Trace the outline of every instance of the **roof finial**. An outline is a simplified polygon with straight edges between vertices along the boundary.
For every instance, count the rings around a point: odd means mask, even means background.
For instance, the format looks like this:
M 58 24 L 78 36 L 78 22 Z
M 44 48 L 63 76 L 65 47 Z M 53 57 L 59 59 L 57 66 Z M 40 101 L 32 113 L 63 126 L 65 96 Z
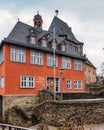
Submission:
M 39 15 L 39 11 L 37 11 L 38 16 Z
M 18 22 L 20 20 L 18 17 Z
M 55 10 L 56 16 L 58 16 L 59 12 L 59 10 Z

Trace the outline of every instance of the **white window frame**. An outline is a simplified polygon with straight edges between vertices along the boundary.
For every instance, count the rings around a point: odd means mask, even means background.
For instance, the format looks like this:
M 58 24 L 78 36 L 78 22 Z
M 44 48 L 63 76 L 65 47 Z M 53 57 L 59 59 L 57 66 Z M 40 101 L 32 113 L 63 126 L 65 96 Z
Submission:
M 43 39 L 41 41 L 42 46 L 47 47 L 47 40 Z
M 35 45 L 36 43 L 36 37 L 32 36 L 30 36 L 30 43 Z
M 30 63 L 33 64 L 39 65 L 43 65 L 43 53 L 39 51 L 33 50 L 31 50 L 30 57 Z
M 66 51 L 65 45 L 63 43 L 61 46 L 61 51 Z
M 82 81 L 80 80 L 74 80 L 74 89 L 82 89 Z
M 47 54 L 47 65 L 51 67 L 54 67 L 54 63 L 55 63 L 55 67 L 58 67 L 58 56 L 55 56 L 55 59 L 54 59 L 54 55 L 53 54 Z M 55 62 L 54 62 L 55 61 Z
M 71 59 L 67 57 L 62 57 L 62 68 L 67 69 L 71 69 Z
M 4 76 L 1 76 L 0 79 L 0 88 L 4 88 Z
M 57 45 L 56 47 L 56 42 L 53 41 L 52 44 L 52 48 L 55 49 L 56 49 Z
M 71 89 L 72 85 L 71 87 L 72 84 L 70 79 L 67 79 L 66 82 L 66 89 Z
M 82 61 L 78 60 L 75 60 L 74 63 L 74 69 L 77 70 L 82 71 Z
M 35 77 L 33 76 L 20 76 L 20 88 L 35 88 Z
M 11 46 L 11 54 L 10 58 L 11 56 L 11 61 L 25 63 L 26 61 L 26 50 L 24 48 L 13 46 Z

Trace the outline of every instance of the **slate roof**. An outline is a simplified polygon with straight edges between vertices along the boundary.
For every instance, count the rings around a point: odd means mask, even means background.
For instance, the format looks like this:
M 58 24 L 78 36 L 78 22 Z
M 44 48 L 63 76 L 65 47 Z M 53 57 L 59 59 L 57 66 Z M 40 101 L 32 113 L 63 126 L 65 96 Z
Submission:
M 78 41 L 77 40 L 74 35 L 71 31 L 67 24 L 63 22 L 63 21 L 56 17 L 55 16 L 52 22 L 48 31 L 43 30 L 39 28 L 35 28 L 22 22 L 18 21 L 11 32 L 10 33 L 7 38 L 6 38 L 2 41 L 1 46 L 6 43 L 15 45 L 22 46 L 30 48 L 39 50 L 48 52 L 53 53 L 53 49 L 48 46 L 48 47 L 39 46 L 39 44 L 35 45 L 29 43 L 28 38 L 28 37 L 30 34 L 30 30 L 33 29 L 34 29 L 35 34 L 37 35 L 37 39 L 39 40 L 40 39 L 45 35 L 49 34 L 50 35 L 48 41 L 48 43 L 53 40 L 53 36 L 52 27 L 54 23 L 56 23 L 55 26 L 57 26 L 56 34 L 55 38 L 56 37 L 57 44 L 61 44 L 59 43 L 62 42 L 60 39 L 59 35 L 66 35 L 68 40 L 72 41 L 76 44 L 83 44 Z M 70 51 L 71 52 L 64 52 L 57 50 L 56 49 L 56 54 L 68 56 L 73 57 L 79 59 L 86 60 L 86 58 L 85 57 L 78 54 Z M 60 29 L 61 26 L 65 29 L 63 30 Z M 59 25 L 58 23 L 59 21 Z
M 82 43 L 78 41 L 74 35 L 71 30 L 71 27 L 68 26 L 67 23 L 66 23 L 57 17 L 55 16 L 53 19 L 48 31 L 52 32 L 53 31 L 53 27 L 55 27 L 56 34 L 59 35 L 66 35 L 68 40 L 73 42 L 76 43 Z
M 27 44 L 27 36 L 29 36 L 29 30 L 33 27 L 31 26 L 30 26 L 19 21 L 18 21 L 14 28 L 13 29 L 10 33 L 7 38 L 7 40 L 9 40 L 22 43 L 25 44 Z
M 85 62 L 87 64 L 92 67 L 96 69 L 96 68 L 88 58 Z

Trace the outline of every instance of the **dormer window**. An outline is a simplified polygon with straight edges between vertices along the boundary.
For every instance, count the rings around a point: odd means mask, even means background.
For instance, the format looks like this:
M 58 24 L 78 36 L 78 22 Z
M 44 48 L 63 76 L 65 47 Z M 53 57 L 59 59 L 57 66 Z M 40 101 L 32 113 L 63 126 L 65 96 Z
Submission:
M 43 37 L 41 40 L 41 45 L 45 47 L 47 47 L 47 41 L 46 37 Z
M 52 44 L 52 48 L 55 49 L 56 49 L 56 42 L 53 41 Z
M 66 51 L 65 44 L 62 44 L 61 47 L 61 51 Z
M 52 42 L 52 48 L 55 49 L 56 49 L 56 43 L 54 42 Z
M 36 37 L 32 36 L 30 36 L 30 43 L 32 44 L 36 44 Z

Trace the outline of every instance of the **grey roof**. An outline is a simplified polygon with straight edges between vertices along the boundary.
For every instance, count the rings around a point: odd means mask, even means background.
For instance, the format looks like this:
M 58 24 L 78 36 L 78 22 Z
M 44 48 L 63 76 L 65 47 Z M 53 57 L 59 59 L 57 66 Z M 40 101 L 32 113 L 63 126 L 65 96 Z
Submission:
M 42 19 L 41 15 L 38 14 L 33 17 L 36 19 Z
M 71 30 L 71 27 L 68 26 L 67 23 L 66 23 L 57 17 L 55 16 L 53 19 L 51 24 L 48 30 L 48 31 L 53 32 L 53 27 L 55 27 L 55 31 L 57 35 L 66 35 L 68 40 L 73 42 L 76 43 L 82 43 L 78 41 L 74 35 Z
M 17 42 L 22 42 L 20 43 L 26 44 L 27 42 L 27 36 L 29 36 L 29 29 L 33 28 L 31 27 L 33 26 L 30 26 L 19 21 L 18 21 L 16 25 L 15 25 L 13 29 L 8 36 L 7 39 L 10 40 Z
M 22 46 L 30 48 L 39 50 L 53 53 L 53 49 L 49 47 L 51 46 L 49 45 L 50 43 L 53 39 L 53 33 L 51 29 L 47 30 L 49 31 L 46 31 L 41 29 L 35 28 L 29 25 L 23 23 L 19 21 L 18 21 L 11 32 L 10 33 L 7 38 L 5 38 L 2 42 L 1 46 L 6 43 L 16 45 Z M 50 35 L 48 39 L 48 46 L 46 47 L 40 46 L 39 44 L 35 45 L 30 44 L 28 38 L 30 34 L 30 30 L 33 29 L 34 29 L 34 31 L 36 35 L 38 40 L 42 38 L 44 36 L 48 34 Z M 70 51 L 68 52 L 64 52 L 57 50 L 56 49 L 56 53 L 60 55 L 63 55 L 72 57 L 84 60 L 86 60 L 86 58 L 82 55 L 80 55 Z M 73 42 L 76 42 L 74 41 L 78 42 L 74 36 L 73 34 L 68 27 L 66 23 L 65 23 L 59 19 L 55 17 L 53 18 L 56 19 L 57 23 L 56 21 L 57 24 L 59 20 L 60 21 L 60 23 L 62 23 L 65 30 L 63 30 L 63 31 L 67 36 L 68 38 L 70 33 L 72 35 L 69 37 L 74 37 L 70 40 L 74 39 Z M 62 41 L 58 35 L 59 33 L 60 32 L 60 36 L 61 34 L 61 33 L 64 34 L 61 32 L 62 31 L 57 31 L 56 37 L 57 45 L 61 43 Z M 67 31 L 71 32 L 67 35 L 67 34 Z M 52 24 L 51 24 L 50 28 L 51 28 Z M 57 25 L 57 26 L 61 27 L 58 25 Z M 58 28 L 57 28 L 57 29 L 61 30 Z
M 19 21 L 18 21 L 14 28 L 13 29 L 8 36 L 7 39 L 10 40 L 17 42 L 23 43 L 24 44 L 28 44 L 28 39 L 27 39 L 30 34 L 29 30 L 34 27 L 31 26 L 26 24 Z M 38 39 L 40 39 L 42 36 L 47 34 L 48 32 L 43 30 L 39 30 L 38 28 L 35 30 L 34 31 L 36 34 Z
M 96 68 L 88 58 L 85 62 L 87 64 L 92 67 L 96 69 Z

